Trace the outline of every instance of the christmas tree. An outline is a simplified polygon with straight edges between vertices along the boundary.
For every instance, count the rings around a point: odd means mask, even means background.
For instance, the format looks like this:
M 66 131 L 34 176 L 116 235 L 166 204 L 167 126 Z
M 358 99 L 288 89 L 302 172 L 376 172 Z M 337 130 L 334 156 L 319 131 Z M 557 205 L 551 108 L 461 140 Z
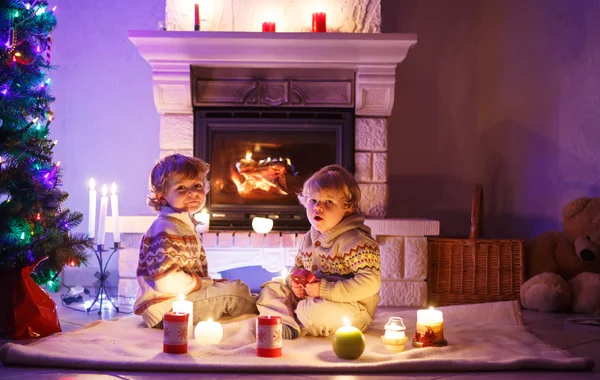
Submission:
M 53 118 L 51 104 L 54 100 L 50 92 L 51 80 L 47 75 L 50 68 L 51 33 L 57 24 L 54 11 L 45 0 L 16 1 L 12 0 L 0 0 L 0 269 L 20 269 L 39 263 L 31 275 L 38 284 L 45 284 L 50 291 L 58 291 L 60 284 L 59 274 L 66 265 L 78 266 L 87 262 L 86 250 L 89 246 L 85 235 L 69 233 L 82 221 L 82 214 L 60 207 L 69 195 L 60 189 L 61 181 L 60 162 L 53 162 L 53 149 L 57 142 L 49 139 L 49 127 Z

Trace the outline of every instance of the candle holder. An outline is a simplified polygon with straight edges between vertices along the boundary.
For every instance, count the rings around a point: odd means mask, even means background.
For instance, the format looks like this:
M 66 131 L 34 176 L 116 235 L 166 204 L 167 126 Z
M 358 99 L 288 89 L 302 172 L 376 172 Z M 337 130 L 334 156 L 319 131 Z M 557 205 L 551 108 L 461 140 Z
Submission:
M 99 270 L 93 275 L 98 279 L 99 283 L 98 291 L 92 304 L 84 310 L 89 313 L 97 302 L 99 302 L 98 315 L 101 315 L 102 311 L 102 304 L 105 296 L 116 311 L 118 313 L 120 313 L 119 307 L 114 304 L 106 290 L 106 286 L 105 283 L 111 273 L 107 271 L 107 267 L 112 257 L 120 248 L 119 242 L 115 242 L 112 251 L 108 257 L 104 263 L 103 253 L 111 251 L 110 249 L 105 249 L 103 245 L 95 245 L 96 249 L 92 250 L 98 260 Z
M 387 350 L 393 352 L 400 352 L 404 350 L 406 342 L 409 340 L 405 333 L 406 328 L 401 317 L 391 317 L 388 322 L 385 326 L 385 334 L 381 338 Z

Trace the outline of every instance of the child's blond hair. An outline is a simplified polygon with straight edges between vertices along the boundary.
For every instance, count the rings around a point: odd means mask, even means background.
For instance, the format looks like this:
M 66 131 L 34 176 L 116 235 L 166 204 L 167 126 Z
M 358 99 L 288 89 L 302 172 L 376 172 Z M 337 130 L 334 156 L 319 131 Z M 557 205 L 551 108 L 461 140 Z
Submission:
M 343 203 L 344 208 L 352 212 L 357 211 L 361 196 L 361 192 L 357 182 L 353 175 L 349 173 L 346 169 L 339 165 L 329 165 L 324 167 L 315 173 L 304 183 L 302 191 L 298 196 L 300 203 L 306 207 L 307 198 L 309 194 L 319 192 L 329 192 L 338 194 Z
M 180 154 L 174 154 L 165 157 L 157 162 L 150 174 L 149 183 L 149 188 L 150 194 L 148 195 L 147 204 L 157 212 L 164 205 L 157 197 L 157 193 L 165 193 L 173 181 L 184 179 L 192 179 L 201 178 L 203 183 L 206 194 L 209 190 L 209 183 L 207 179 L 207 174 L 210 169 L 209 164 L 199 158 L 187 156 Z

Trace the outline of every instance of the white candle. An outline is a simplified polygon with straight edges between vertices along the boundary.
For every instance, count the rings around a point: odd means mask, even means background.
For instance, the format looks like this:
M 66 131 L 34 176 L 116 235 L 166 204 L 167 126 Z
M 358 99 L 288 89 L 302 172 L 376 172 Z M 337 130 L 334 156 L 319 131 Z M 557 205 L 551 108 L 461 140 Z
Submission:
M 274 277 L 273 276 L 272 281 L 277 281 L 283 283 L 285 283 L 285 279 L 289 272 L 286 268 L 285 268 L 281 270 L 281 272 L 280 276 Z
M 99 221 L 97 241 L 97 245 L 104 245 L 105 240 L 106 222 L 108 203 L 107 190 L 107 186 L 103 184 L 102 190 L 102 194 L 100 206 Z
M 119 218 L 118 200 L 117 189 L 116 183 L 113 183 L 111 188 L 112 194 L 110 199 L 111 207 L 112 222 L 113 232 L 113 239 L 114 243 L 120 242 Z
M 252 219 L 252 227 L 255 232 L 261 234 L 266 234 L 270 232 L 273 226 L 273 221 L 272 219 L 259 217 L 256 217 Z
M 95 181 L 92 177 L 89 182 L 89 186 L 90 188 L 89 192 L 88 227 L 88 238 L 93 240 L 95 236 L 96 218 L 96 214 L 97 192 L 95 189 Z
M 438 310 L 434 310 L 432 306 L 428 309 L 417 310 L 417 324 L 424 325 L 431 325 L 438 324 L 443 322 L 443 313 Z
M 405 337 L 405 331 L 396 331 L 386 330 L 385 335 L 385 339 L 392 340 L 404 339 Z
M 426 310 L 417 310 L 417 320 L 415 336 L 419 337 L 416 342 L 413 338 L 413 347 L 442 346 L 447 344 L 447 343 L 444 337 L 443 326 L 443 315 L 441 311 L 435 310 L 431 307 Z
M 185 313 L 189 314 L 188 325 L 188 338 L 192 338 L 194 330 L 193 329 L 193 303 L 190 301 L 186 301 L 183 294 L 179 294 L 178 300 L 173 302 L 172 307 L 172 311 L 176 313 Z
M 207 321 L 200 321 L 195 328 L 194 333 L 195 338 L 197 342 L 201 345 L 212 344 L 218 344 L 221 340 L 223 336 L 223 329 L 220 323 L 214 322 L 211 318 Z
M 197 232 L 200 233 L 204 233 L 209 232 L 210 220 L 210 214 L 205 210 L 207 209 L 202 209 L 200 213 L 196 213 L 193 218 L 199 223 L 196 227 Z

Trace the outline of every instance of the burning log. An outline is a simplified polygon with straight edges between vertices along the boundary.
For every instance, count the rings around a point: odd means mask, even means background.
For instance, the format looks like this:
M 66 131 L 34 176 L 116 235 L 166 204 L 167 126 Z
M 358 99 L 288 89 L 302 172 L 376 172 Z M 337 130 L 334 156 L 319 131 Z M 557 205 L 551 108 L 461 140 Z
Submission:
M 287 173 L 298 174 L 293 172 L 294 169 L 289 158 L 284 159 L 280 158 L 271 159 L 270 157 L 265 160 L 255 161 L 252 157 L 252 153 L 247 153 L 245 157 L 235 164 L 237 172 L 232 175 L 232 180 L 235 184 L 239 194 L 246 194 L 258 189 L 266 192 L 273 191 L 278 194 L 284 195 L 288 195 L 286 176 Z

